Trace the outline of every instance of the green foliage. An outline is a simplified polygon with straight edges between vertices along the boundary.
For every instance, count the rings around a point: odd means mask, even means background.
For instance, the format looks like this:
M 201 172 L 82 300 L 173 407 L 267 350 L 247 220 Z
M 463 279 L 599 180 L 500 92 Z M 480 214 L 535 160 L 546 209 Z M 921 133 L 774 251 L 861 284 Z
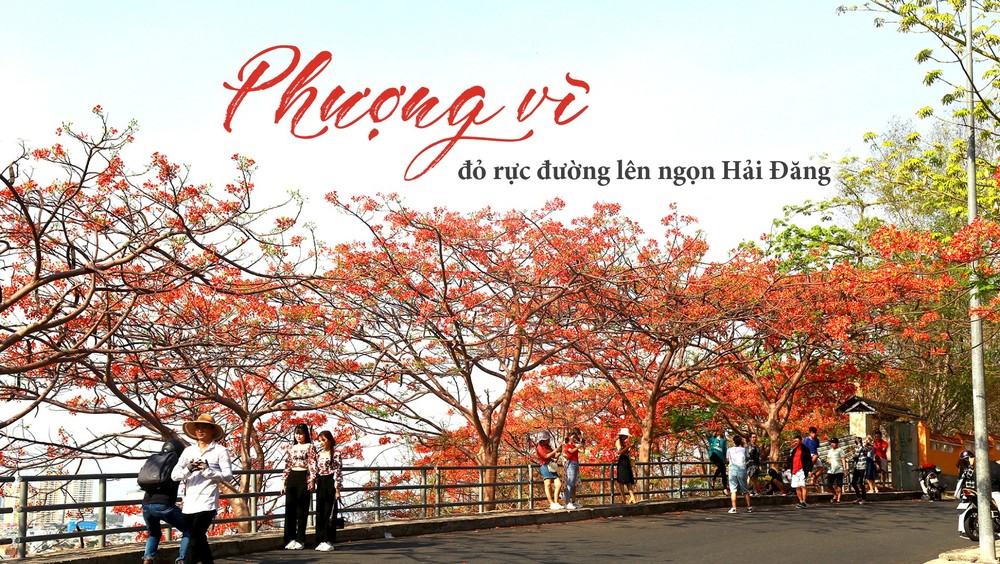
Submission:
M 941 98 L 942 106 L 955 106 L 951 115 L 952 119 L 963 120 L 969 115 L 966 107 L 969 71 L 967 67 L 968 31 L 971 25 L 974 68 L 979 74 L 972 76 L 976 119 L 986 122 L 990 137 L 994 137 L 1000 120 L 992 102 L 1000 93 L 1000 36 L 992 32 L 1000 20 L 1000 3 L 995 0 L 972 1 L 973 21 L 968 21 L 967 3 L 963 0 L 937 1 L 870 0 L 861 5 L 840 6 L 837 13 L 858 12 L 875 13 L 874 24 L 879 28 L 895 23 L 897 32 L 933 35 L 933 47 L 943 46 L 936 51 L 926 45 L 915 54 L 916 64 L 932 64 L 936 66 L 925 73 L 923 83 L 927 86 L 943 85 L 949 90 Z M 926 107 L 918 110 L 917 115 L 922 118 L 930 117 L 934 111 Z
M 889 224 L 912 230 L 928 231 L 945 241 L 967 222 L 966 166 L 967 141 L 958 127 L 939 123 L 927 131 L 916 131 L 911 123 L 893 122 L 882 134 L 866 133 L 864 138 L 869 150 L 868 156 L 850 156 L 839 161 L 835 193 L 826 199 L 785 207 L 785 217 L 774 221 L 774 234 L 764 252 L 781 259 L 784 270 L 803 272 L 821 269 L 839 262 L 875 267 L 883 259 L 871 250 L 869 238 L 878 228 Z M 865 393 L 888 402 L 905 405 L 924 416 L 933 430 L 940 432 L 967 431 L 972 406 L 968 382 L 969 364 L 967 295 L 960 289 L 942 298 L 941 318 L 922 325 L 930 340 L 917 341 L 896 333 L 886 338 L 888 366 L 899 376 L 892 384 L 873 383 L 865 388 Z M 983 217 L 996 219 L 1000 196 L 993 178 L 994 149 L 990 147 L 980 153 L 978 172 L 978 198 Z M 990 277 L 979 280 L 979 289 L 991 294 L 1000 284 L 1000 280 Z M 988 354 L 996 354 L 992 345 L 988 343 Z M 912 311 L 921 311 L 920 304 L 913 304 Z M 997 328 L 990 326 L 986 333 L 993 334 Z M 906 310 L 896 313 L 906 319 Z

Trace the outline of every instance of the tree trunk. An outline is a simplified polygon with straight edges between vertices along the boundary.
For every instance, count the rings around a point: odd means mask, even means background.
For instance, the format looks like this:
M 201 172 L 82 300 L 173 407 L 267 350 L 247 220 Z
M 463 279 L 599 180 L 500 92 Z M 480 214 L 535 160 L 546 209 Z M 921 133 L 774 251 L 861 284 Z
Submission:
M 494 485 L 497 481 L 497 469 L 494 467 L 498 465 L 499 447 L 499 443 L 495 443 L 491 440 L 483 443 L 477 455 L 477 464 L 488 467 L 483 473 L 483 482 L 491 485 L 485 485 L 481 487 L 482 497 L 481 501 L 488 502 L 484 506 L 484 511 L 492 511 L 496 509 L 497 505 L 494 501 L 496 498 L 496 486 Z

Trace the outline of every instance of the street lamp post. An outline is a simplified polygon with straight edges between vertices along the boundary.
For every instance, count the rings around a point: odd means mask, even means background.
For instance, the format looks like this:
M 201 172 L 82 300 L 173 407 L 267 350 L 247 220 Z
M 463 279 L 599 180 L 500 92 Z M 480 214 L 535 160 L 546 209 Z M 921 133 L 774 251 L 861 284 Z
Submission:
M 996 562 L 995 546 L 991 506 L 991 485 L 988 443 L 988 432 L 986 408 L 982 321 L 979 314 L 980 300 L 976 269 L 978 261 L 972 261 L 970 275 L 971 365 L 973 397 L 974 435 L 974 449 L 977 462 L 975 470 L 978 499 L 980 562 Z M 972 0 L 967 1 L 966 57 L 969 136 L 968 140 L 967 163 L 968 219 L 970 224 L 975 221 L 978 213 L 977 204 L 975 132 L 973 73 L 973 13 Z

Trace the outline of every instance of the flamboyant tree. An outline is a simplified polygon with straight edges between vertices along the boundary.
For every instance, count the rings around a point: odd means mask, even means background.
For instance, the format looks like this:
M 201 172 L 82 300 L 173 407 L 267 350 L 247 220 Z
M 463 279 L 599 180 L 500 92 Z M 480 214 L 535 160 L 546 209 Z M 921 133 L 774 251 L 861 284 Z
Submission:
M 508 418 L 518 389 L 525 376 L 552 363 L 593 321 L 582 295 L 593 274 L 615 259 L 616 248 L 609 247 L 607 234 L 579 224 L 565 225 L 551 217 L 562 205 L 557 201 L 538 211 L 500 213 L 487 209 L 466 215 L 441 209 L 422 213 L 405 207 L 393 198 L 359 198 L 353 205 L 330 195 L 331 204 L 369 228 L 373 241 L 337 247 L 329 288 L 330 315 L 341 315 L 353 323 L 349 336 L 356 346 L 356 363 L 381 383 L 367 404 L 355 405 L 374 430 L 386 425 L 415 439 L 429 443 L 451 432 L 453 416 L 468 425 L 476 441 L 455 443 L 470 461 L 489 466 L 497 464 Z M 614 216 L 618 210 L 599 208 L 594 216 Z
M 833 426 L 834 407 L 868 380 L 887 378 L 895 369 L 895 359 L 883 340 L 889 328 L 898 327 L 914 301 L 932 302 L 949 280 L 924 276 L 913 264 L 884 264 L 876 268 L 858 267 L 843 263 L 807 272 L 786 272 L 779 261 L 751 253 L 745 258 L 719 267 L 716 279 L 723 308 L 732 308 L 731 299 L 743 305 L 741 316 L 733 318 L 728 334 L 714 345 L 723 363 L 694 381 L 693 391 L 719 406 L 719 414 L 728 420 L 733 428 L 758 430 L 770 437 L 771 457 L 777 456 L 783 430 L 790 422 L 799 425 Z
M 292 321 L 278 321 L 272 312 L 279 300 L 294 302 L 305 276 L 301 266 L 314 266 L 315 252 L 301 252 L 304 237 L 292 233 L 299 207 L 285 204 L 259 209 L 252 207 L 254 161 L 235 155 L 237 178 L 222 190 L 189 182 L 188 171 L 158 153 L 137 171 L 124 164 L 135 124 L 119 131 L 110 125 L 99 106 L 97 131 L 90 134 L 65 126 L 57 133 L 69 141 L 33 151 L 25 146 L 4 170 L 0 209 L 0 262 L 4 271 L 0 308 L 0 397 L 9 404 L 1 422 L 5 466 L 27 468 L 112 456 L 142 456 L 142 441 L 172 436 L 177 421 L 238 388 L 244 397 L 275 385 L 263 383 L 275 369 L 307 371 L 289 361 L 303 344 L 281 337 L 295 334 Z M 54 429 L 51 435 L 15 421 L 39 411 L 105 415 L 83 428 Z M 257 419 L 247 417 L 246 435 Z M 332 395 L 339 398 L 343 388 L 331 387 Z
M 644 238 L 639 227 L 622 219 L 612 237 L 619 252 L 618 259 L 590 282 L 587 297 L 599 322 L 590 327 L 566 354 L 563 369 L 570 372 L 579 371 L 603 379 L 613 391 L 622 416 L 608 433 L 616 433 L 619 427 L 630 427 L 639 437 L 638 460 L 648 462 L 657 439 L 678 430 L 668 421 L 672 408 L 687 403 L 687 399 L 677 392 L 715 361 L 716 354 L 703 346 L 709 336 L 724 328 L 727 311 L 705 306 L 710 286 L 700 281 L 707 244 L 697 235 L 687 234 L 694 220 L 673 210 L 661 221 L 666 229 L 662 241 Z

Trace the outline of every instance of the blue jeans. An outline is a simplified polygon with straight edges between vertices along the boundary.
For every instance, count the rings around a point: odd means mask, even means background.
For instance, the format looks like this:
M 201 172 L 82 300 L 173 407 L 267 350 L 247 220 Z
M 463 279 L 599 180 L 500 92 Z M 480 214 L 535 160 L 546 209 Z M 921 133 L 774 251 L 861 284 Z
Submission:
M 159 503 L 143 504 L 142 509 L 143 518 L 146 524 L 149 535 L 147 539 L 143 558 L 155 558 L 161 535 L 161 520 L 173 526 L 182 532 L 182 537 L 180 543 L 178 560 L 185 559 L 189 538 L 188 529 L 182 511 L 174 505 L 168 505 Z
M 572 501 L 572 494 L 577 484 L 579 475 L 579 461 L 568 461 L 565 467 L 566 475 L 566 482 L 564 490 L 564 498 L 566 502 Z

